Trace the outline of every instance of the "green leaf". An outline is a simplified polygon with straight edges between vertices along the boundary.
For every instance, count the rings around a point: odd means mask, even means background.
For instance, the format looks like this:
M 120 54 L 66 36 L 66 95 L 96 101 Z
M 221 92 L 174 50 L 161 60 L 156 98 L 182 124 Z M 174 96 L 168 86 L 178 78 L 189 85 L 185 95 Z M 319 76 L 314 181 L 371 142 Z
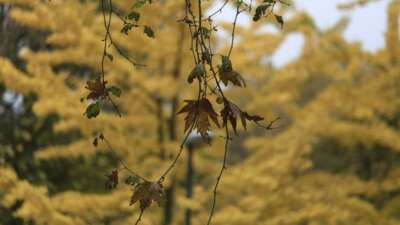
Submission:
M 135 8 L 137 9 L 143 7 L 146 2 L 146 0 L 137 0 L 131 7 L 132 9 Z
M 135 20 L 136 22 L 139 21 L 140 17 L 140 13 L 139 13 L 135 11 L 131 11 L 126 17 L 126 18 L 131 20 Z
M 123 33 L 127 35 L 130 30 L 132 29 L 133 25 L 129 23 L 125 24 L 121 30 L 121 33 Z
M 266 3 L 268 4 L 263 4 L 258 6 L 255 11 L 255 15 L 253 17 L 253 21 L 258 21 L 261 17 L 261 16 L 265 15 L 267 9 L 272 6 L 270 3 Z
M 112 87 L 107 88 L 107 92 L 108 92 L 117 97 L 120 97 L 122 92 L 120 88 L 119 90 L 119 88 L 115 86 L 110 86 Z
M 144 33 L 150 38 L 154 38 L 155 36 L 155 34 L 151 27 L 147 26 L 144 26 Z
M 277 22 L 280 24 L 281 28 L 283 27 L 284 23 L 283 17 L 279 15 L 274 15 Z
M 89 117 L 89 119 L 97 117 L 100 112 L 100 107 L 98 102 L 94 103 L 93 103 L 88 106 L 85 113 L 88 119 Z
M 222 66 L 221 64 L 221 69 L 225 71 L 229 71 L 232 70 L 232 64 L 228 56 L 221 56 Z

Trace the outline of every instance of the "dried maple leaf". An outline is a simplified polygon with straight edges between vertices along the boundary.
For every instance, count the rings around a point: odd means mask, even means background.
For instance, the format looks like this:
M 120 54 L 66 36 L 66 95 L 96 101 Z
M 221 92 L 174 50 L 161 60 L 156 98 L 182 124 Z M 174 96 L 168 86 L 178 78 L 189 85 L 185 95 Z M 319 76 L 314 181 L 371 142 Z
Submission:
M 108 178 L 106 182 L 105 187 L 108 189 L 113 189 L 117 187 L 118 183 L 118 170 L 113 170 L 111 173 L 111 174 L 105 176 Z
M 224 84 L 226 87 L 230 81 L 233 85 L 235 85 L 240 87 L 244 86 L 242 87 L 246 87 L 244 79 L 242 77 L 237 71 L 233 70 L 232 64 L 230 60 L 227 56 L 222 56 L 222 63 L 220 67 L 219 68 L 219 77 L 220 79 Z
M 157 202 L 158 205 L 161 206 L 163 205 L 165 200 L 163 188 L 162 184 L 159 182 L 153 182 L 145 181 L 136 185 L 130 201 L 130 205 L 132 205 L 139 201 L 141 210 L 143 210 L 151 205 L 153 201 Z
M 185 127 L 184 131 L 186 132 L 192 125 L 203 138 L 207 138 L 209 130 L 211 125 L 209 121 L 209 117 L 219 128 L 218 115 L 214 110 L 212 105 L 207 98 L 203 98 L 199 100 L 185 100 L 186 104 L 178 113 L 187 113 L 185 120 Z
M 224 103 L 224 107 L 221 111 L 220 113 L 222 118 L 223 118 L 223 126 L 224 128 L 227 124 L 228 120 L 230 122 L 235 133 L 237 133 L 237 119 L 240 118 L 242 125 L 246 130 L 247 126 L 246 120 L 256 122 L 256 123 L 263 120 L 264 118 L 260 116 L 256 115 L 250 115 L 246 112 L 244 112 L 235 104 L 229 101 L 225 101 Z
M 239 73 L 233 70 L 229 71 L 226 71 L 219 69 L 219 75 L 220 79 L 224 84 L 226 86 L 228 85 L 229 81 L 234 85 L 241 87 L 243 86 L 244 88 L 245 84 L 244 80 L 242 77 Z
M 100 97 L 105 96 L 107 95 L 106 86 L 107 81 L 102 82 L 100 77 L 98 77 L 94 80 L 91 80 L 87 81 L 87 85 L 84 87 L 90 91 L 90 92 L 87 97 L 87 99 L 96 99 Z

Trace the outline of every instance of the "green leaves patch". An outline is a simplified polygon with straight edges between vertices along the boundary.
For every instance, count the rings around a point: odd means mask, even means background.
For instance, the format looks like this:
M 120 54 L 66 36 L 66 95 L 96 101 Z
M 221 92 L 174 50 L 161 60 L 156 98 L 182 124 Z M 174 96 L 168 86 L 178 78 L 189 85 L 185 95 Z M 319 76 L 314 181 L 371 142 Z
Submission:
M 86 109 L 85 115 L 86 115 L 89 119 L 97 117 L 100 112 L 100 107 L 98 102 L 94 102 L 96 103 L 91 103 Z
M 255 21 L 255 22 L 259 20 L 262 16 L 266 14 L 266 10 L 271 7 L 272 7 L 273 4 L 264 4 L 257 6 L 255 13 L 253 17 L 253 21 Z
M 130 23 L 126 23 L 126 25 L 125 23 L 122 29 L 121 28 L 121 33 L 123 33 L 127 35 L 130 30 L 135 27 L 138 27 L 138 25 Z
M 139 21 L 140 17 L 140 13 L 139 13 L 135 11 L 131 11 L 126 17 L 127 19 L 136 21 L 137 22 Z
M 107 92 L 112 94 L 113 95 L 117 97 L 120 97 L 122 92 L 121 89 L 117 88 L 119 87 L 112 86 L 108 88 L 107 87 Z
M 272 11 L 274 11 L 274 7 L 277 2 L 276 0 L 264 0 L 263 3 L 256 7 L 255 13 L 253 17 L 253 21 L 255 22 L 261 19 L 262 16 L 266 16 L 266 17 L 272 14 L 274 15 L 276 21 L 280 24 L 281 28 L 283 27 L 284 23 L 283 17 L 279 15 L 277 15 Z M 278 1 L 282 4 L 284 4 L 288 5 L 288 4 L 281 1 Z
M 144 6 L 147 0 L 139 0 L 135 1 L 135 2 L 131 7 L 132 9 L 136 8 L 136 9 L 140 8 Z
M 131 10 L 128 15 L 125 16 L 125 19 L 128 20 L 128 21 L 124 21 L 124 24 L 122 30 L 121 28 L 121 32 L 127 35 L 128 33 L 132 28 L 139 27 L 143 26 L 144 30 L 144 32 L 149 38 L 153 38 L 155 37 L 155 33 L 151 27 L 146 25 L 142 25 L 138 24 L 138 23 L 140 19 L 141 15 L 140 13 L 134 10 Z M 143 6 L 146 2 L 145 0 L 140 0 L 142 1 L 136 1 L 132 7 L 133 8 L 139 8 Z M 127 22 L 130 21 L 133 21 L 131 22 Z

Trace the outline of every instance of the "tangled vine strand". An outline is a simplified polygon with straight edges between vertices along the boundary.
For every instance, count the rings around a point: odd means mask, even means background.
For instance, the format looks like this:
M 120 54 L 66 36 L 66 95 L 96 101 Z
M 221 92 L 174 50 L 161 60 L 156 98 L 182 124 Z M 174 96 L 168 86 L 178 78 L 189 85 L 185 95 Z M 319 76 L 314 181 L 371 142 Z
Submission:
M 240 13 L 247 11 L 252 14 L 252 0 L 248 4 L 243 0 L 232 0 L 235 6 L 235 16 L 233 20 L 229 47 L 226 55 L 214 53 L 211 39 L 216 28 L 213 24 L 213 17 L 224 10 L 230 1 L 225 0 L 219 8 L 206 17 L 203 16 L 203 9 L 202 0 L 184 0 L 185 6 L 185 17 L 177 21 L 186 24 L 191 37 L 190 48 L 195 66 L 188 78 L 190 85 L 195 79 L 198 86 L 197 98 L 193 100 L 186 100 L 187 104 L 183 107 L 179 113 L 187 113 L 185 120 L 185 135 L 173 160 L 156 182 L 149 181 L 128 167 L 124 161 L 120 160 L 121 167 L 139 180 L 132 181 L 136 187 L 131 199 L 131 204 L 140 201 L 140 214 L 135 224 L 139 223 L 146 208 L 154 201 L 160 204 L 163 193 L 162 183 L 175 166 L 179 160 L 191 132 L 198 132 L 207 141 L 210 128 L 209 118 L 219 127 L 218 118 L 222 118 L 225 135 L 225 140 L 222 164 L 213 189 L 212 202 L 207 224 L 211 224 L 217 202 L 217 191 L 224 172 L 227 167 L 227 159 L 232 130 L 236 133 L 237 118 L 241 120 L 243 127 L 246 128 L 246 121 L 252 122 L 256 125 L 267 130 L 274 129 L 273 125 L 279 118 L 273 120 L 266 126 L 261 123 L 262 117 L 255 115 L 251 115 L 242 110 L 227 97 L 221 85 L 226 85 L 230 84 L 241 87 L 245 86 L 244 80 L 238 72 L 234 71 L 230 58 L 233 50 L 237 23 Z M 121 113 L 109 94 L 110 93 L 119 97 L 120 89 L 113 87 L 107 89 L 104 69 L 106 57 L 112 61 L 113 57 L 106 49 L 113 46 L 117 53 L 135 67 L 146 66 L 131 59 L 128 54 L 124 53 L 112 39 L 111 28 L 112 14 L 116 15 L 123 23 L 125 27 L 120 31 L 126 34 L 133 28 L 142 26 L 147 36 L 154 38 L 154 33 L 150 27 L 138 24 L 139 16 L 138 12 L 132 11 L 125 18 L 113 10 L 112 0 L 100 0 L 105 30 L 103 52 L 101 60 L 101 74 L 96 81 L 88 81 L 88 88 L 91 92 L 87 98 L 96 100 L 105 99 L 111 103 L 120 117 Z M 280 0 L 265 0 L 255 8 L 254 21 L 273 14 L 278 23 L 283 25 L 282 17 L 274 13 L 274 8 L 277 3 L 288 4 Z M 218 97 L 216 102 L 224 106 L 219 115 L 214 111 L 213 106 L 206 96 L 211 95 Z M 110 150 L 114 152 L 110 142 L 101 134 L 93 141 L 97 147 L 97 139 L 102 140 Z M 118 174 L 114 171 L 109 177 L 110 186 L 115 187 L 118 182 Z M 93 104 L 88 107 L 86 114 L 88 118 L 96 117 L 100 109 L 94 109 L 94 117 L 92 111 L 88 110 Z M 153 2 L 149 0 L 136 0 L 136 6 L 140 7 L 144 4 Z M 216 67 L 213 61 L 218 54 L 223 62 Z M 153 94 L 141 85 L 137 84 L 149 97 L 154 98 Z M 133 22 L 127 21 L 127 19 L 133 20 Z M 193 7 L 194 3 L 197 8 Z

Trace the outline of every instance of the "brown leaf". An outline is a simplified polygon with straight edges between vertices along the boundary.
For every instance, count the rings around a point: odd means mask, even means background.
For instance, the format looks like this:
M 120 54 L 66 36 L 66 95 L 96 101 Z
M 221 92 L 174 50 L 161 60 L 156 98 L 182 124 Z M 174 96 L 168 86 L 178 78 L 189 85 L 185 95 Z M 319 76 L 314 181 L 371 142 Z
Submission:
M 192 125 L 203 138 L 208 138 L 208 132 L 210 129 L 211 125 L 209 121 L 209 117 L 219 128 L 218 115 L 214 110 L 212 105 L 207 98 L 203 98 L 199 100 L 185 100 L 186 104 L 178 113 L 187 113 L 185 120 L 185 127 L 184 131 L 186 132 Z
M 95 137 L 92 144 L 96 147 L 98 146 L 98 139 L 99 138 Z
M 187 114 L 184 120 L 185 120 L 185 125 L 184 132 L 185 132 L 195 123 L 197 111 L 197 101 L 193 100 L 186 100 L 184 101 L 188 103 L 178 112 L 178 114 L 183 113 L 187 113 Z
M 225 70 L 221 68 L 219 70 L 219 75 L 220 79 L 224 84 L 226 86 L 228 85 L 229 81 L 235 86 L 244 87 L 246 86 L 244 80 L 240 74 L 234 70 Z
M 98 77 L 94 80 L 91 80 L 87 81 L 87 85 L 84 87 L 90 91 L 90 92 L 87 97 L 87 99 L 96 99 L 100 97 L 108 95 L 107 94 L 106 89 L 105 85 L 106 86 L 107 81 L 102 82 L 100 77 Z
M 134 204 L 138 201 L 140 202 L 140 206 L 141 210 L 143 210 L 148 207 L 150 206 L 153 201 L 157 202 L 158 205 L 161 206 L 163 205 L 165 200 L 163 188 L 161 183 L 157 182 L 152 182 L 144 181 L 144 182 L 137 184 L 133 193 L 131 197 L 130 204 L 130 205 Z
M 150 182 L 144 182 L 136 185 L 133 193 L 131 197 L 130 204 L 131 205 L 135 204 L 138 201 L 147 197 L 148 195 L 148 187 L 150 184 Z
M 221 64 L 219 67 L 219 77 L 222 82 L 223 82 L 226 87 L 230 81 L 233 85 L 235 85 L 241 87 L 243 86 L 244 87 L 246 86 L 244 80 L 240 74 L 234 70 L 233 69 L 232 64 L 228 56 L 222 56 L 221 59 Z
M 246 130 L 247 126 L 246 120 L 256 122 L 258 122 L 264 119 L 264 118 L 257 115 L 250 115 L 246 112 L 244 112 L 235 104 L 227 100 L 224 104 L 224 108 L 222 109 L 220 113 L 222 118 L 223 118 L 223 127 L 227 126 L 228 119 L 231 124 L 234 131 L 237 135 L 237 119 L 240 118 L 241 120 L 242 125 Z
M 231 102 L 227 101 L 224 104 L 224 108 L 222 109 L 220 113 L 223 119 L 223 126 L 224 128 L 227 124 L 228 120 L 230 122 L 235 133 L 237 133 L 236 129 L 237 125 L 237 118 L 240 117 L 241 117 L 241 112 L 240 108 Z
M 118 169 L 117 171 L 116 169 L 112 171 L 111 174 L 105 176 L 109 177 L 108 178 L 105 185 L 107 189 L 113 189 L 117 187 L 118 183 Z
M 200 111 L 198 115 L 197 121 L 196 124 L 196 129 L 199 134 L 200 132 L 200 134 L 203 138 L 207 138 L 208 136 L 208 132 L 210 127 L 210 123 L 208 117 L 208 116 L 204 111 Z
M 150 198 L 154 201 L 160 206 L 164 205 L 165 201 L 165 198 L 162 184 L 158 182 L 152 182 L 150 185 L 149 190 L 150 194 Z
M 152 201 L 150 198 L 142 198 L 144 199 L 140 199 L 140 209 L 143 211 L 144 210 L 151 205 Z
M 208 115 L 219 128 L 218 115 L 213 108 L 212 104 L 210 103 L 208 99 L 204 98 L 200 100 L 200 108 L 208 114 Z
M 258 122 L 264 120 L 264 118 L 260 116 L 256 115 L 250 115 L 246 112 L 243 113 L 245 118 L 250 121 Z

